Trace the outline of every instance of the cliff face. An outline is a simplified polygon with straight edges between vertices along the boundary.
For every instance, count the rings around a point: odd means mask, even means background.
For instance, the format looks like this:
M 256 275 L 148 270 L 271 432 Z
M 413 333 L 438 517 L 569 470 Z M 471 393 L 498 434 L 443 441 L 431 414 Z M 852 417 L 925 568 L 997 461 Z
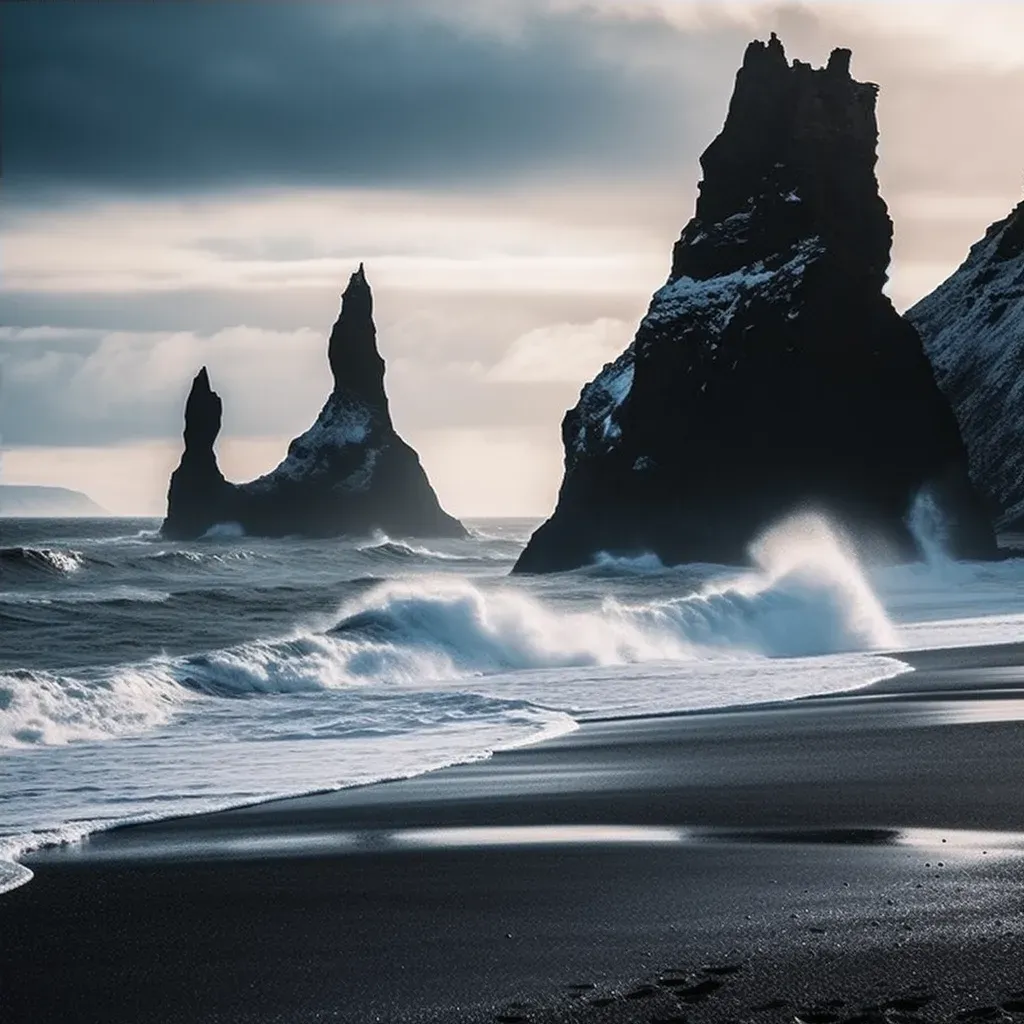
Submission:
M 940 387 L 954 409 L 968 450 L 972 480 L 1006 528 L 1024 529 L 1024 203 L 1019 204 L 1008 217 L 992 225 L 953 275 L 905 314 L 920 332 Z
M 185 407 L 185 453 L 171 480 L 163 535 L 180 539 L 197 538 L 218 523 L 239 523 L 248 534 L 270 536 L 295 535 L 317 536 L 362 535 L 377 529 L 403 536 L 465 536 L 464 527 L 442 510 L 415 453 L 394 431 L 384 388 L 384 362 L 377 350 L 370 289 L 361 265 L 344 292 L 341 312 L 331 334 L 328 353 L 335 388 L 311 428 L 290 443 L 285 460 L 271 473 L 244 485 L 228 484 L 218 468 L 213 446 L 221 425 L 221 400 L 211 388 L 205 367 L 195 379 Z
M 653 552 L 669 563 L 692 561 L 743 562 L 749 542 L 766 525 L 797 508 L 811 506 L 834 515 L 870 553 L 902 558 L 915 553 L 906 518 L 916 492 L 929 484 L 950 519 L 950 539 L 957 554 L 979 558 L 995 553 L 991 529 L 967 480 L 965 455 L 955 419 L 935 383 L 918 335 L 883 295 L 893 228 L 876 179 L 876 86 L 851 79 L 849 50 L 836 50 L 824 70 L 788 61 L 777 37 L 748 46 L 723 130 L 702 156 L 703 177 L 695 215 L 675 246 L 669 280 L 655 295 L 631 346 L 586 386 L 564 420 L 565 474 L 555 513 L 534 535 L 515 569 L 530 572 L 568 569 L 591 561 L 597 552 Z

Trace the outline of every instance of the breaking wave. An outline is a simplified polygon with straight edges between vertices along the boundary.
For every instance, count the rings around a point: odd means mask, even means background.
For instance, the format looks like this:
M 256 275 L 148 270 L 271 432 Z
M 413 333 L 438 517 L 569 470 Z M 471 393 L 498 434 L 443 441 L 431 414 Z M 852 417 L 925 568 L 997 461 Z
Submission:
M 393 562 L 470 562 L 511 560 L 509 556 L 489 553 L 464 554 L 439 551 L 400 540 L 395 540 L 384 534 L 377 533 L 369 542 L 357 545 L 356 550 L 372 558 Z
M 158 663 L 124 668 L 98 679 L 79 678 L 40 671 L 0 672 L 0 747 L 32 745 L 61 745 L 70 741 L 106 739 L 141 732 L 166 722 L 180 705 L 190 697 L 188 691 L 177 685 Z
M 393 651 L 421 651 L 448 662 L 456 671 L 483 672 L 712 657 L 725 650 L 778 658 L 894 647 L 898 637 L 855 559 L 824 518 L 812 514 L 792 518 L 759 538 L 750 551 L 759 569 L 680 597 L 632 605 L 608 597 L 598 609 L 575 612 L 558 611 L 517 590 L 483 591 L 467 581 L 442 580 L 384 584 L 344 608 L 342 618 L 330 632 L 334 638 L 365 637 Z M 656 568 L 644 562 L 643 571 Z
M 893 648 L 898 637 L 855 560 L 824 519 L 809 515 L 792 518 L 759 538 L 751 550 L 757 569 L 673 598 L 631 604 L 611 598 L 579 610 L 557 607 L 509 586 L 498 589 L 480 588 L 468 580 L 437 577 L 381 583 L 343 605 L 332 627 L 283 639 L 261 640 L 189 657 L 155 659 L 94 679 L 31 673 L 0 676 L 0 745 L 66 742 L 141 731 L 163 721 L 193 697 L 236 698 L 376 686 L 419 687 L 438 681 L 515 671 L 759 656 L 788 657 Z
M 0 547 L 0 570 L 13 573 L 38 574 L 49 576 L 68 576 L 86 566 L 87 560 L 81 552 L 61 549 L 21 547 Z

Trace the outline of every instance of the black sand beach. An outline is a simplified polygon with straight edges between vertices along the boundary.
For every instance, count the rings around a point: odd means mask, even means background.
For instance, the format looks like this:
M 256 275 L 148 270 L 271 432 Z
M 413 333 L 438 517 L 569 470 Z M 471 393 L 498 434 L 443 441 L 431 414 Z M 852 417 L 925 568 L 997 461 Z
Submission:
M 0 1021 L 21 1022 L 589 1021 L 879 1021 L 1024 1020 L 1024 648 L 1003 647 L 910 656 L 918 670 L 856 694 L 721 712 L 586 723 L 576 734 L 415 779 L 120 830 L 28 858 L 35 879 L 0 898 Z

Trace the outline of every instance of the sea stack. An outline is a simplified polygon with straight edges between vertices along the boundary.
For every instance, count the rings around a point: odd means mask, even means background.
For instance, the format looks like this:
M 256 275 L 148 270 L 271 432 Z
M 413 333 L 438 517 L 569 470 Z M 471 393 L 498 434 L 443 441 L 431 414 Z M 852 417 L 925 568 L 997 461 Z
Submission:
M 335 386 L 312 428 L 291 442 L 285 459 L 273 472 L 241 486 L 227 482 L 219 470 L 213 446 L 221 426 L 222 402 L 211 387 L 206 367 L 196 376 L 186 403 L 183 457 L 171 478 L 163 536 L 174 539 L 198 538 L 218 524 L 238 524 L 247 534 L 265 536 L 301 535 L 319 537 L 368 534 L 376 530 L 408 537 L 463 537 L 466 531 L 459 522 L 442 510 L 415 451 L 400 438 L 393 427 L 384 386 L 385 364 L 377 349 L 371 290 L 361 264 L 343 294 L 341 312 L 330 336 L 328 356 Z
M 619 554 L 654 553 L 667 564 L 697 561 L 744 563 L 752 540 L 771 523 L 798 509 L 815 508 L 835 518 L 861 552 L 876 558 L 913 558 L 918 551 L 906 519 L 917 494 L 928 487 L 945 514 L 950 552 L 961 557 L 990 557 L 997 551 L 990 525 L 968 478 L 966 455 L 955 418 L 935 382 L 915 327 L 899 316 L 884 293 L 893 228 L 876 181 L 876 87 L 850 77 L 850 50 L 835 49 L 824 69 L 788 60 L 776 35 L 748 46 L 723 129 L 701 157 L 703 175 L 694 216 L 675 245 L 669 281 L 656 293 L 630 347 L 588 384 L 562 424 L 566 468 L 555 513 L 534 534 L 515 567 L 518 572 L 559 571 L 587 564 L 601 551 Z
M 968 452 L 971 477 L 1003 528 L 1024 530 L 1024 203 L 1020 204 L 1004 219 L 990 226 L 983 238 L 972 247 L 965 262 L 944 283 L 905 314 L 920 332 L 937 381 L 956 414 Z

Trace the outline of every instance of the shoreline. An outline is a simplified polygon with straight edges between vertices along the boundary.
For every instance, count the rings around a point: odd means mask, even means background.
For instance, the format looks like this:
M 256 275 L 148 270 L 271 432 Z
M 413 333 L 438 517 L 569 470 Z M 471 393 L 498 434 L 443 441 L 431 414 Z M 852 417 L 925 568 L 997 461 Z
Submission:
M 919 670 L 853 692 L 656 719 L 589 721 L 564 736 L 412 778 L 115 829 L 25 857 L 36 879 L 0 897 L 0 1009 L 13 1024 L 48 1019 L 115 1022 L 472 1021 L 794 1020 L 950 1020 L 960 1012 L 1017 1005 L 1024 988 L 1024 911 L 1018 897 L 1024 866 L 1019 780 L 1024 769 L 1024 645 L 923 653 Z
M 545 743 L 576 731 L 585 724 L 627 722 L 735 712 L 787 705 L 792 702 L 854 693 L 907 672 L 910 668 L 893 668 L 890 674 L 872 683 L 858 685 L 848 690 L 829 691 L 743 703 L 647 712 L 610 714 L 553 710 L 569 721 L 564 727 L 547 726 L 533 735 L 466 758 L 449 761 L 415 771 L 370 780 L 274 794 L 238 801 L 227 797 L 223 803 L 196 810 L 146 814 L 89 827 L 80 833 L 71 827 L 72 836 L 61 836 L 61 831 L 77 823 L 80 819 L 47 826 L 32 834 L 30 841 L 15 846 L 16 852 L 6 852 L 0 859 L 0 901 L 8 893 L 31 882 L 33 874 L 23 860 L 44 851 L 75 846 L 89 841 L 92 837 L 161 822 L 184 820 L 301 798 L 325 796 L 349 790 L 398 782 L 488 760 L 494 756 Z M 891 651 L 851 652 L 895 663 L 900 660 Z
M 904 662 L 907 667 L 875 681 L 846 690 L 830 691 L 745 704 L 735 704 L 655 712 L 609 715 L 564 713 L 574 719 L 575 725 L 561 730 L 546 729 L 537 735 L 467 760 L 443 764 L 407 775 L 398 775 L 371 781 L 261 797 L 242 803 L 227 802 L 222 806 L 191 812 L 143 817 L 116 822 L 73 838 L 45 840 L 1 861 L 14 883 L 3 884 L 4 878 L 0 874 L 0 902 L 9 893 L 31 882 L 35 874 L 23 861 L 48 851 L 81 845 L 98 836 L 113 834 L 149 825 L 182 821 L 309 798 L 327 797 L 340 793 L 402 782 L 490 760 L 494 757 L 559 739 L 589 725 L 625 723 L 771 710 L 805 702 L 836 699 L 865 694 L 883 693 L 893 699 L 922 699 L 935 691 L 912 684 L 901 686 L 894 681 L 916 675 L 920 668 L 962 660 L 974 671 L 989 666 L 1024 665 L 1024 643 L 1005 643 L 969 647 L 867 652 L 878 658 Z M 962 681 L 958 679 L 947 691 L 960 690 Z

